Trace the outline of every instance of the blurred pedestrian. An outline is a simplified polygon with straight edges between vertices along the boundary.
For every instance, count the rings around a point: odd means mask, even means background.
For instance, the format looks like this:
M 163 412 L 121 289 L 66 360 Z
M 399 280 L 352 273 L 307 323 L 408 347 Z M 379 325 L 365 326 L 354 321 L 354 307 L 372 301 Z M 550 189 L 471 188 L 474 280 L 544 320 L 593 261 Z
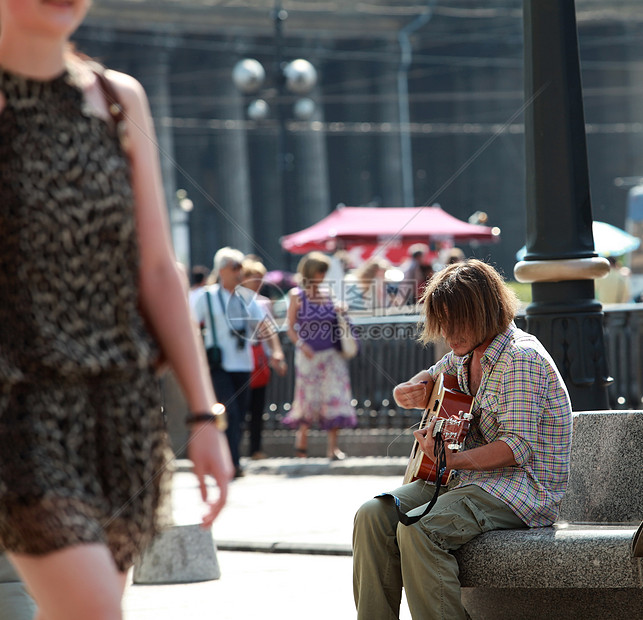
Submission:
M 211 353 L 208 357 L 211 377 L 217 394 L 226 408 L 228 416 L 228 427 L 226 431 L 236 477 L 244 475 L 240 460 L 240 445 L 250 392 L 250 380 L 253 364 L 251 342 L 273 328 L 254 298 L 254 293 L 240 285 L 244 256 L 242 252 L 229 246 L 216 251 L 212 276 L 216 283 L 207 286 L 204 293 L 196 302 L 194 313 L 203 330 L 206 351 L 217 351 L 221 354 L 216 360 Z
M 191 268 L 190 277 L 189 302 L 191 308 L 194 308 L 199 297 L 203 294 L 210 272 L 208 268 L 202 265 L 196 265 Z
M 226 441 L 219 429 L 225 411 L 217 405 L 205 366 L 205 356 L 193 334 L 189 310 L 171 248 L 154 132 L 145 92 L 134 78 L 99 66 L 71 52 L 68 39 L 86 15 L 90 1 L 48 2 L 0 0 L 0 299 L 0 542 L 38 604 L 40 617 L 97 620 L 121 618 L 121 600 L 130 566 L 161 526 L 159 506 L 168 495 L 168 449 L 155 366 L 161 350 L 177 376 L 192 412 L 189 450 L 204 501 L 207 497 L 205 475 L 213 475 L 219 487 L 220 496 L 210 503 L 202 524 L 209 527 L 225 503 L 232 467 Z
M 631 286 L 631 273 L 629 268 L 619 264 L 617 257 L 611 256 L 607 258 L 610 264 L 610 270 L 607 276 L 601 279 L 595 280 L 595 291 L 596 297 L 602 304 L 621 303 L 627 303 L 632 301 Z
M 347 362 L 340 353 L 337 312 L 345 312 L 334 304 L 328 288 L 322 285 L 330 263 L 329 257 L 319 252 L 312 252 L 302 258 L 298 266 L 300 286 L 290 291 L 287 317 L 288 325 L 288 336 L 295 346 L 295 391 L 291 410 L 283 421 L 285 425 L 297 428 L 295 450 L 298 457 L 307 457 L 309 427 L 317 425 L 328 432 L 327 457 L 338 461 L 346 456 L 338 447 L 338 432 L 340 428 L 354 427 L 356 423 L 356 414 L 351 402 L 351 386 Z
M 329 287 L 333 299 L 340 303 L 345 301 L 344 296 L 343 283 L 346 274 L 349 268 L 350 260 L 349 254 L 344 250 L 337 250 L 329 256 L 330 264 L 323 283 Z
M 411 305 L 415 304 L 420 298 L 422 289 L 427 279 L 426 264 L 425 258 L 429 250 L 428 244 L 418 243 L 410 246 L 408 251 L 409 259 L 401 266 L 404 276 L 403 282 L 398 286 L 398 292 L 404 303 Z
M 389 305 L 389 299 L 386 284 L 386 270 L 392 266 L 385 258 L 374 257 L 367 260 L 354 271 L 353 278 L 345 280 L 344 295 L 344 300 L 350 311 L 359 312 L 374 315 L 376 311 Z
M 446 257 L 445 264 L 450 265 L 465 260 L 465 256 L 463 251 L 459 248 L 455 247 L 451 247 L 446 253 Z
M 253 369 L 250 382 L 249 423 L 249 440 L 250 456 L 254 461 L 267 457 L 262 448 L 263 418 L 265 408 L 267 386 L 271 377 L 271 368 L 275 370 L 279 376 L 284 376 L 288 370 L 277 329 L 273 329 L 267 338 L 260 338 L 252 343 L 253 361 Z M 241 285 L 254 292 L 256 301 L 264 313 L 267 321 L 274 325 L 274 317 L 272 311 L 272 301 L 259 293 L 267 270 L 261 261 L 246 258 L 242 265 L 242 278 Z

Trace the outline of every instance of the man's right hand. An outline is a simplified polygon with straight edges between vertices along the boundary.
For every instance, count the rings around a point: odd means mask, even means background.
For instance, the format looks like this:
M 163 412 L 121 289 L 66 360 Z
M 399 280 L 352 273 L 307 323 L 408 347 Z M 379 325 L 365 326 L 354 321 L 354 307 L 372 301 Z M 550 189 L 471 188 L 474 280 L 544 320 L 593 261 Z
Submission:
M 406 382 L 397 385 L 393 391 L 393 395 L 396 402 L 400 407 L 407 409 L 424 409 L 426 405 L 433 388 L 433 380 L 428 373 L 423 372 Z

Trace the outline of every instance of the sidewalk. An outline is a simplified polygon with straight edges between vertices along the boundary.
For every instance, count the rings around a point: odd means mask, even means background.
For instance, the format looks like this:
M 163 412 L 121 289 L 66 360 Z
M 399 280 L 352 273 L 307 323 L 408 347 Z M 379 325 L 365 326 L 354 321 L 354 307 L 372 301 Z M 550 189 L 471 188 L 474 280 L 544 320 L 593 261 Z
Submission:
M 352 589 L 351 533 L 354 513 L 364 500 L 400 485 L 407 458 L 365 457 L 336 462 L 321 458 L 301 459 L 284 458 L 244 462 L 246 475 L 231 484 L 227 506 L 214 524 L 213 532 L 221 574 L 220 580 L 191 584 L 146 586 L 129 585 L 124 603 L 126 620 L 175 620 L 209 618 L 237 620 L 253 619 L 308 620 L 349 619 L 355 617 Z M 173 488 L 174 521 L 179 525 L 198 522 L 202 508 L 195 478 L 189 471 L 189 461 L 178 461 Z M 411 618 L 403 602 L 401 619 Z

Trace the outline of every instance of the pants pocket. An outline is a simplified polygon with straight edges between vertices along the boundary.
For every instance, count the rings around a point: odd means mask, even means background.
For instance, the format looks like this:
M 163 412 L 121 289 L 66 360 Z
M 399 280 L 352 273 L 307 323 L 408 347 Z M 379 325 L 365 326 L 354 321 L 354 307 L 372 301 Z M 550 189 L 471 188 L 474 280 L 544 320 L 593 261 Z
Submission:
M 428 536 L 442 548 L 446 550 L 455 550 L 473 538 L 484 532 L 494 529 L 492 522 L 478 506 L 469 497 L 460 497 L 457 501 L 452 503 L 447 511 L 434 515 L 429 514 L 422 522 L 422 526 Z

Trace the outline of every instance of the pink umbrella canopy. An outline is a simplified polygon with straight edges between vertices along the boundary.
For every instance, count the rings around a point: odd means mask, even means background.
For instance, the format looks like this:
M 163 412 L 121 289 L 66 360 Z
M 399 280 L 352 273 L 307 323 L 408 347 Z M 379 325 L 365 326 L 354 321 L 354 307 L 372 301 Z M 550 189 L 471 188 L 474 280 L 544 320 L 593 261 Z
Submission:
M 351 250 L 357 247 L 363 248 L 362 257 L 377 253 L 388 257 L 392 262 L 397 263 L 406 258 L 409 246 L 415 243 L 442 243 L 448 246 L 475 241 L 482 243 L 494 243 L 499 241 L 499 230 L 491 227 L 473 224 L 457 219 L 438 206 L 405 208 L 371 207 L 341 207 L 310 227 L 282 237 L 281 244 L 284 249 L 294 254 L 302 254 L 315 250 L 331 252 L 337 249 Z

